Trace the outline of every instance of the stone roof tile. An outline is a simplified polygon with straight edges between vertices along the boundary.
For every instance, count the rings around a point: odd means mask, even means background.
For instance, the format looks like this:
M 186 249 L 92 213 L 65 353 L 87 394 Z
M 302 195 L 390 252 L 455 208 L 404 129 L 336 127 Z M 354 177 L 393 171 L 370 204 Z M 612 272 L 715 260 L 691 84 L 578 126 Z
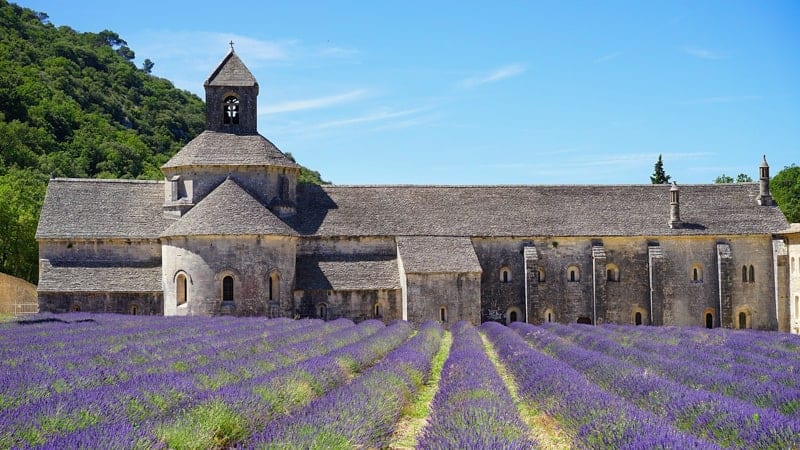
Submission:
M 273 235 L 293 236 L 297 234 L 276 216 L 231 179 L 227 179 L 184 215 L 165 230 L 162 236 L 239 235 Z
M 163 291 L 162 282 L 162 272 L 161 265 L 131 266 L 105 265 L 98 263 L 88 265 L 84 262 L 75 263 L 63 262 L 51 262 L 47 260 L 43 260 L 40 280 L 37 289 L 42 292 L 159 292 Z
M 184 146 L 179 152 L 163 165 L 161 169 L 191 166 L 263 166 L 267 165 L 283 167 L 298 168 L 300 167 L 279 150 L 274 144 L 264 137 L 258 134 L 247 134 L 243 135 L 206 130 Z
M 777 206 L 759 206 L 756 202 L 758 183 L 736 183 L 731 184 L 679 185 L 681 195 L 680 212 L 684 227 L 676 229 L 669 228 L 669 185 L 437 186 L 298 186 L 298 214 L 290 221 L 301 234 L 319 236 L 625 236 L 771 234 L 787 228 L 789 224 Z
M 230 51 L 211 74 L 205 82 L 205 85 L 214 86 L 252 86 L 257 85 L 256 79 L 234 51 Z
M 471 241 L 468 237 L 411 236 L 397 236 L 398 253 L 402 261 L 405 273 L 480 273 L 482 269 Z
M 397 261 L 394 256 L 375 255 L 308 255 L 298 256 L 296 267 L 296 290 L 363 290 L 386 289 L 400 289 L 399 275 Z
M 164 183 L 151 181 L 81 179 L 57 179 L 50 179 L 47 189 L 36 234 L 37 239 L 121 238 L 126 239 L 156 239 L 166 227 L 167 221 L 163 216 L 162 207 L 164 199 Z

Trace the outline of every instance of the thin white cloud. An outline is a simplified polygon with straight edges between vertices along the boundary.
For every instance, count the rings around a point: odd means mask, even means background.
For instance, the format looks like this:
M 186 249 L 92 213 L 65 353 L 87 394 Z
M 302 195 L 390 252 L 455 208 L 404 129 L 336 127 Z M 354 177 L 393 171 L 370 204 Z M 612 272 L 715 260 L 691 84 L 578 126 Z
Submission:
M 340 94 L 310 99 L 298 100 L 290 101 L 264 107 L 260 107 L 259 115 L 269 114 L 273 114 L 313 109 L 319 109 L 353 101 L 363 97 L 368 91 L 364 89 L 359 89 Z
M 512 64 L 506 66 L 500 67 L 485 75 L 468 78 L 461 81 L 459 86 L 470 88 L 485 84 L 492 83 L 509 78 L 517 76 L 523 73 L 527 70 L 525 66 L 521 64 Z
M 692 46 L 688 46 L 683 48 L 684 52 L 689 55 L 697 58 L 711 60 L 718 60 L 725 59 L 729 56 L 726 54 L 711 50 Z
M 618 58 L 622 55 L 622 52 L 614 52 L 612 53 L 606 54 L 601 56 L 594 60 L 594 63 L 598 63 L 596 64 L 608 62 L 614 60 Z
M 731 103 L 763 100 L 764 96 L 752 95 L 742 95 L 740 96 L 726 96 L 710 97 L 691 99 L 680 102 L 680 104 L 689 105 L 708 104 Z
M 338 128 L 353 125 L 372 122 L 382 121 L 410 116 L 426 110 L 426 108 L 416 108 L 418 109 L 413 109 L 394 111 L 387 109 L 378 110 L 361 116 L 351 118 L 325 122 L 318 124 L 313 128 L 321 129 Z

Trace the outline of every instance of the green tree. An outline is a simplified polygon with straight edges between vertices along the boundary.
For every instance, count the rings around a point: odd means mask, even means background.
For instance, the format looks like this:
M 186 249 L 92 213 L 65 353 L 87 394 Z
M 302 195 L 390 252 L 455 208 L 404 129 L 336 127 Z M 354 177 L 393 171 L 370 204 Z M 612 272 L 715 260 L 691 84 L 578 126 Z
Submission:
M 734 182 L 738 183 L 753 182 L 752 178 L 748 175 L 743 173 L 738 174 L 734 181 L 734 178 L 723 173 L 723 174 L 717 177 L 714 181 L 717 184 L 735 183 Z
M 27 169 L 11 169 L 5 174 L 0 177 L 0 271 L 36 283 L 38 279 L 38 247 L 35 236 L 39 215 L 43 201 L 47 178 L 33 170 Z
M 793 165 L 787 166 L 771 179 L 770 190 L 772 195 L 789 222 L 795 223 L 800 222 L 800 167 Z
M 726 184 L 733 183 L 734 181 L 733 177 L 727 175 L 723 173 L 723 174 L 717 177 L 714 181 L 714 183 L 719 184 Z
M 671 177 L 666 174 L 663 166 L 662 156 L 663 155 L 659 154 L 657 162 L 655 163 L 653 176 L 652 174 L 650 178 L 652 184 L 666 184 L 670 182 Z

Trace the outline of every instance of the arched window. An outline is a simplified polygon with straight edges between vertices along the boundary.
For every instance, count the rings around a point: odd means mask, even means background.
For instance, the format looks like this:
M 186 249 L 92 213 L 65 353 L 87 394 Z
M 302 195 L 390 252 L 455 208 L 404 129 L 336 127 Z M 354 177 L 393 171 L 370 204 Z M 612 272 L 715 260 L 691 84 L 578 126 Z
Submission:
M 188 299 L 187 282 L 187 278 L 185 274 L 181 273 L 176 276 L 176 302 L 178 306 L 182 305 L 187 303 Z
M 637 311 L 635 314 L 634 320 L 634 324 L 637 326 L 642 325 L 642 313 Z
M 613 282 L 617 282 L 620 281 L 620 275 L 619 268 L 614 264 L 608 264 L 606 267 L 607 281 Z
M 748 281 L 747 265 L 743 265 L 742 268 L 742 282 L 745 283 Z
M 268 285 L 269 301 L 275 301 L 279 300 L 279 295 L 280 297 L 279 290 L 280 286 L 279 279 L 279 275 L 277 271 L 274 271 L 270 273 L 268 280 Z
M 714 322 L 715 310 L 712 308 L 706 308 L 703 313 L 703 317 L 704 323 L 706 328 L 714 328 Z
M 754 283 L 755 281 L 755 277 L 754 266 L 752 265 L 749 266 L 748 275 L 748 280 L 750 283 Z
M 703 280 L 703 270 L 702 265 L 698 264 L 700 263 L 696 263 L 692 265 L 692 266 L 690 274 L 691 280 L 692 282 L 701 283 Z
M 795 296 L 795 318 L 800 317 L 800 296 Z
M 580 272 L 578 267 L 573 265 L 574 266 L 569 266 L 567 270 L 567 280 L 570 282 L 576 282 L 580 281 Z
M 554 314 L 552 310 L 551 309 L 547 309 L 545 312 L 544 317 L 545 321 L 549 323 L 550 323 L 554 321 Z
M 375 303 L 374 307 L 373 312 L 375 318 L 382 318 L 381 311 L 381 307 L 380 303 Z
M 742 329 L 748 329 L 752 327 L 751 320 L 751 315 L 750 310 L 746 308 L 741 308 L 743 309 L 739 309 L 736 315 L 737 321 L 737 328 Z
M 138 313 L 138 305 L 134 304 L 132 304 L 131 306 L 130 304 L 129 310 L 131 315 L 137 315 Z
M 443 322 L 447 322 L 447 309 L 445 306 L 441 306 L 440 309 L 440 321 Z
M 223 108 L 223 124 L 239 124 L 239 99 L 235 96 L 229 96 L 224 99 Z
M 505 318 L 507 323 L 510 323 L 519 321 L 521 316 L 521 312 L 519 308 L 514 306 L 513 306 L 509 308 L 508 308 L 506 312 Z
M 545 272 L 544 268 L 540 266 L 537 271 L 538 278 L 538 282 L 540 283 L 544 283 L 546 281 Z
M 325 320 L 329 319 L 328 318 L 328 307 L 326 303 L 319 303 L 317 306 L 317 314 L 318 318 Z
M 504 267 L 500 269 L 500 281 L 504 283 L 508 283 L 511 282 L 511 272 L 509 268 L 508 267 Z
M 222 302 L 234 302 L 234 280 L 232 276 L 228 275 L 223 278 L 222 287 Z

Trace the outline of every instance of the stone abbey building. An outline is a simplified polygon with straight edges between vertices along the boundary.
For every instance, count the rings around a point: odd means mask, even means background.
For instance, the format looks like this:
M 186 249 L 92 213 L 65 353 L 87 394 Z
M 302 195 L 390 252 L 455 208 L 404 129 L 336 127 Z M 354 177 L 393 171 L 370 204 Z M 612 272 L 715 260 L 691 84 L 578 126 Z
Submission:
M 299 166 L 257 131 L 257 80 L 232 50 L 206 80 L 206 129 L 163 166 L 164 181 L 53 179 L 49 184 L 37 232 L 40 249 L 39 303 L 41 311 L 98 311 L 135 314 L 210 315 L 218 314 L 394 320 L 487 321 L 619 323 L 797 330 L 800 287 L 800 228 L 790 226 L 770 197 L 767 160 L 762 161 L 759 182 L 715 185 L 325 186 L 298 184 Z

